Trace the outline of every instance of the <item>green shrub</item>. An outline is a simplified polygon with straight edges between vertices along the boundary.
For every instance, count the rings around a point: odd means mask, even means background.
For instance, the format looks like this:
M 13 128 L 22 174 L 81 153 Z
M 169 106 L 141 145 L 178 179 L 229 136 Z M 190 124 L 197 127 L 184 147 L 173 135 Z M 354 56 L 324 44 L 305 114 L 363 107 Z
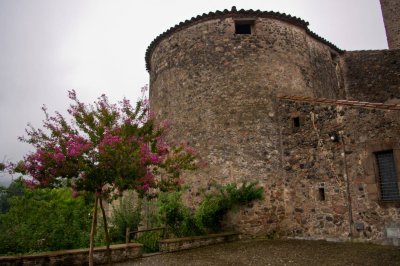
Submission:
M 168 233 L 172 233 L 176 237 L 190 236 L 202 234 L 204 231 L 202 228 L 198 227 L 190 210 L 188 207 L 184 206 L 181 200 L 181 194 L 182 193 L 178 192 L 161 193 L 158 200 L 160 219 L 163 221 L 167 228 Z
M 85 198 L 81 197 L 74 199 L 72 198 L 70 189 L 64 188 L 48 189 L 24 190 L 22 195 L 9 198 L 10 207 L 7 213 L 0 214 L 0 254 L 5 254 L 28 253 L 43 251 L 80 248 L 87 247 L 89 243 L 90 215 L 91 210 L 90 205 Z
M 162 231 L 151 231 L 149 232 L 140 233 L 139 238 L 138 236 L 135 242 L 137 242 L 143 244 L 143 252 L 145 253 L 158 252 L 159 250 L 159 240 L 163 239 L 162 238 Z
M 110 221 L 110 235 L 112 242 L 119 243 L 125 242 L 126 229 L 130 227 L 130 231 L 136 231 L 141 221 L 141 217 L 142 199 L 135 197 L 132 193 L 119 199 L 119 206 L 115 207 L 113 205 L 113 212 Z M 101 230 L 101 228 L 98 229 Z
M 233 204 L 245 204 L 255 200 L 259 200 L 263 198 L 263 195 L 264 191 L 262 187 L 257 186 L 257 182 L 253 182 L 249 184 L 248 185 L 245 181 L 240 188 L 237 187 L 237 184 L 233 183 L 226 186 L 224 190 L 225 190 L 227 195 Z
M 217 191 L 208 195 L 207 194 L 194 213 L 182 203 L 180 192 L 163 193 L 158 197 L 159 212 L 161 219 L 166 226 L 168 231 L 177 237 L 200 235 L 210 232 L 216 232 L 221 231 L 222 227 L 221 223 L 225 214 L 235 206 L 248 203 L 263 198 L 263 188 L 257 185 L 257 182 L 245 183 L 240 186 L 234 183 L 217 187 Z
M 231 206 L 227 199 L 220 196 L 207 196 L 200 204 L 195 214 L 195 220 L 197 225 L 202 228 L 206 228 L 210 232 L 217 232 L 221 230 L 221 222 L 225 213 L 229 210 L 230 206 Z
M 206 196 L 199 206 L 195 214 L 195 220 L 197 225 L 202 228 L 206 228 L 210 232 L 217 232 L 221 230 L 221 223 L 225 214 L 236 205 L 246 204 L 246 203 L 263 198 L 263 188 L 258 186 L 256 181 L 248 184 L 245 181 L 239 189 L 235 183 L 220 187 L 217 193 Z

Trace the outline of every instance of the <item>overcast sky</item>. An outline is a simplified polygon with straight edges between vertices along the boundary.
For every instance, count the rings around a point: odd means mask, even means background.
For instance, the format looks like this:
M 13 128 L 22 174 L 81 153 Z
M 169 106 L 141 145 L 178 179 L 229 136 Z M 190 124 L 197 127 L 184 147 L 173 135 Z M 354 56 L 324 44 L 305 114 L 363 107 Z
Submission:
M 45 103 L 51 112 L 56 110 L 63 111 L 68 107 L 67 90 L 76 89 L 79 98 L 86 102 L 92 102 L 104 92 L 114 102 L 126 97 L 135 100 L 140 93 L 140 88 L 148 82 L 148 75 L 145 69 L 144 55 L 147 47 L 154 38 L 179 22 L 209 11 L 229 9 L 234 5 L 239 9 L 259 9 L 265 11 L 277 11 L 299 17 L 309 22 L 311 30 L 344 50 L 387 49 L 386 40 L 379 0 L 245 0 L 241 1 L 219 0 L 192 1 L 188 0 L 149 0 L 143 1 L 121 0 L 0 0 L 0 161 L 19 161 L 30 149 L 29 145 L 18 142 L 17 137 L 23 135 L 27 122 L 40 127 L 43 116 L 40 108 Z M 8 181 L 10 177 L 0 173 L 0 184 Z

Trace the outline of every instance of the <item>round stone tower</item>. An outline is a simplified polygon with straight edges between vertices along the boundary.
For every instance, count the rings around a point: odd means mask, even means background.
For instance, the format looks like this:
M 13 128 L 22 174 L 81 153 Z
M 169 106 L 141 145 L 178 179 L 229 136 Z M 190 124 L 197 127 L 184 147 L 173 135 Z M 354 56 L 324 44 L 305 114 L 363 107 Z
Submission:
M 383 16 L 384 22 L 387 38 L 389 49 L 400 49 L 400 1 L 392 0 L 380 0 L 381 7 Z
M 236 10 L 233 6 L 232 10 L 212 12 L 195 17 L 171 28 L 156 38 L 149 47 L 146 54 L 147 69 L 150 73 L 150 101 L 152 110 L 159 119 L 167 119 L 172 123 L 171 138 L 179 140 L 187 140 L 189 144 L 197 149 L 202 160 L 206 162 L 204 167 L 186 176 L 188 187 L 187 200 L 195 205 L 199 191 L 213 182 L 221 184 L 257 180 L 265 189 L 265 199 L 232 220 L 237 230 L 252 234 L 262 233 L 272 230 L 278 230 L 281 225 L 280 221 L 285 218 L 285 194 L 281 147 L 280 128 L 278 124 L 279 113 L 275 107 L 277 94 L 285 94 L 315 97 L 343 98 L 343 91 L 338 59 L 341 50 L 309 30 L 305 21 L 285 14 L 248 10 Z

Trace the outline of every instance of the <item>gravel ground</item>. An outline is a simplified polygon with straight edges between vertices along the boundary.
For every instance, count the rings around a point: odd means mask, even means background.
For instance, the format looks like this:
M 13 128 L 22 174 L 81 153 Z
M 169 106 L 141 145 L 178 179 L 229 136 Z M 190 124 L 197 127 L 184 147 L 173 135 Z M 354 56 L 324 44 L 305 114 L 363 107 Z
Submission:
M 321 241 L 285 240 L 254 240 L 250 241 L 241 241 L 209 246 L 195 249 L 151 256 L 124 263 L 114 264 L 116 266 L 147 265 L 173 266 L 178 265 L 197 265 L 201 266 L 210 265 L 304 265 L 308 266 L 319 265 L 375 265 L 384 266 L 400 265 L 400 247 L 395 247 L 356 243 L 337 243 Z

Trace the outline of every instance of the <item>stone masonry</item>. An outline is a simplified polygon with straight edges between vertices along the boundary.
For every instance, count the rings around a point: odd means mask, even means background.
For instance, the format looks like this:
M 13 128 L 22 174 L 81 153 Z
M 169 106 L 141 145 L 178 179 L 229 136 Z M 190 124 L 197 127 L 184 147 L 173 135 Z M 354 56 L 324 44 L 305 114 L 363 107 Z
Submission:
M 400 239 L 399 202 L 381 202 L 377 173 L 369 167 L 375 162 L 374 152 L 391 149 L 399 159 L 400 105 L 396 105 L 400 98 L 400 55 L 398 50 L 346 52 L 310 31 L 305 21 L 285 14 L 233 9 L 211 12 L 188 20 L 170 29 L 156 38 L 150 45 L 146 54 L 146 62 L 150 75 L 150 101 L 152 110 L 160 120 L 168 119 L 172 124 L 170 138 L 187 141 L 199 151 L 200 159 L 206 163 L 201 169 L 185 176 L 188 189 L 185 198 L 188 204 L 195 205 L 199 202 L 201 194 L 211 183 L 225 184 L 233 182 L 258 181 L 265 189 L 265 198 L 229 214 L 226 222 L 227 228 L 238 230 L 244 234 L 346 239 L 351 237 L 382 242 L 393 236 Z M 328 141 L 332 132 L 340 138 L 340 143 Z M 245 25 L 246 35 L 237 31 L 238 25 Z M 396 161 L 398 171 L 400 168 L 400 161 Z
M 400 2 L 396 0 L 380 0 L 383 17 L 386 31 L 387 38 L 389 49 L 395 49 L 400 48 L 400 27 L 399 23 L 400 19 Z

